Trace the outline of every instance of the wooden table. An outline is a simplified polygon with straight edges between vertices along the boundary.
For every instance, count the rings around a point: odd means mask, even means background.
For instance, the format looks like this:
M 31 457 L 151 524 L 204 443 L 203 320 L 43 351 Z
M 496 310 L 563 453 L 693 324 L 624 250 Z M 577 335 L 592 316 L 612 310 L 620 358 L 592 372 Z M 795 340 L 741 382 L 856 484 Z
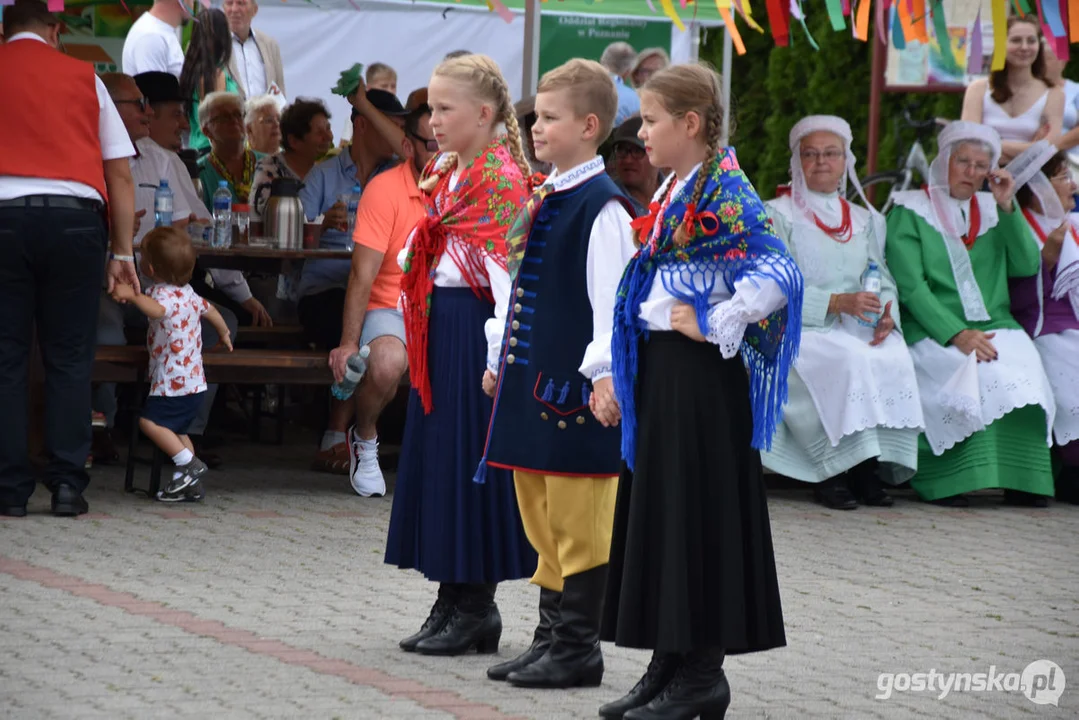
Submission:
M 326 259 L 351 260 L 352 252 L 347 250 L 325 249 L 282 249 L 253 245 L 234 245 L 228 248 L 218 248 L 197 244 L 195 246 L 200 266 L 207 268 L 236 269 L 259 272 L 287 272 L 288 267 L 295 263 L 310 259 Z

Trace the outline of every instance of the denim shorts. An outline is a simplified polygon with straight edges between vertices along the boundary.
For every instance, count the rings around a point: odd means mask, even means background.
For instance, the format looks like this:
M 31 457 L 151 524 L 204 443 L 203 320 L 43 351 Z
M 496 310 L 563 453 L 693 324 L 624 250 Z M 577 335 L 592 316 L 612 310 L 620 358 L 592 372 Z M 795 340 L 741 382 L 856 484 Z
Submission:
M 385 308 L 368 310 L 365 316 L 360 339 L 360 346 L 367 345 L 378 337 L 391 336 L 398 338 L 402 344 L 406 343 L 403 314 L 395 309 Z

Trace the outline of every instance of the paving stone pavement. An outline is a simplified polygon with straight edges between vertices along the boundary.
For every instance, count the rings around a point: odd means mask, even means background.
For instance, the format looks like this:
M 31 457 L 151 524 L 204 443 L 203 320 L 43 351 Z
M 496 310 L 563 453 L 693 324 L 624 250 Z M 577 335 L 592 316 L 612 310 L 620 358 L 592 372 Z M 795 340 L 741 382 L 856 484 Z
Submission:
M 311 473 L 307 447 L 240 444 L 221 449 L 226 465 L 206 478 L 208 497 L 202 505 L 164 505 L 122 492 L 122 468 L 96 468 L 88 495 L 92 514 L 73 520 L 49 516 L 47 491 L 39 487 L 25 519 L 0 518 L 0 717 L 13 719 L 78 718 L 342 718 L 585 718 L 632 686 L 647 664 L 648 654 L 604 645 L 607 671 L 600 689 L 529 692 L 486 680 L 483 670 L 499 657 L 430 658 L 400 652 L 395 643 L 422 623 L 432 600 L 433 587 L 417 575 L 381 563 L 391 498 L 363 499 L 352 494 L 346 478 Z M 917 503 L 908 492 L 893 509 L 832 512 L 810 503 L 808 490 L 787 488 L 770 491 L 772 525 L 787 628 L 788 648 L 728 659 L 727 670 L 734 695 L 728 718 L 1024 718 L 1079 717 L 1079 508 L 1058 504 L 1045 511 L 1005 508 L 989 493 L 968 510 L 949 510 Z M 1058 705 L 1037 705 L 1018 692 L 906 692 L 903 677 L 883 700 L 880 673 L 1018 673 L 1039 658 L 1056 662 L 1068 681 Z M 505 626 L 499 658 L 513 657 L 530 642 L 537 593 L 522 580 L 501 586 L 498 596 Z

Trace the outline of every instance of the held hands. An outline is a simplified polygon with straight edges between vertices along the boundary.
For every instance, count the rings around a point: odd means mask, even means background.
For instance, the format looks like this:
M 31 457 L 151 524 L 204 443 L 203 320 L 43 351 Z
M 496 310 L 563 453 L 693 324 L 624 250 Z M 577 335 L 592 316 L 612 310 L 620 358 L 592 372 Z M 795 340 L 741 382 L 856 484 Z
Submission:
M 106 271 L 107 283 L 106 292 L 113 295 L 119 285 L 129 285 L 133 289 L 135 296 L 141 292 L 141 287 L 137 271 L 133 262 L 128 261 L 110 260 L 107 266 Z
M 135 288 L 128 284 L 121 282 L 117 282 L 110 293 L 113 300 L 121 304 L 125 304 L 135 299 L 138 293 Z
M 671 321 L 672 329 L 681 333 L 693 340 L 700 342 L 705 342 L 707 338 L 700 332 L 695 309 L 691 306 L 684 303 L 679 303 L 671 309 Z
M 890 313 L 893 301 L 889 301 L 885 306 L 874 332 L 874 339 L 868 343 L 872 346 L 877 346 L 884 342 L 889 334 L 895 329 L 895 323 Z
M 998 205 L 1003 211 L 1007 212 L 1011 210 L 1013 198 L 1016 190 L 1014 178 L 1007 170 L 999 168 L 989 171 L 989 187 Z
M 868 313 L 881 313 L 881 306 L 879 298 L 874 292 L 862 292 L 837 294 L 833 295 L 833 306 L 836 314 L 844 314 L 852 316 L 868 323 L 873 322 Z
M 593 391 L 589 400 L 589 406 L 597 420 L 605 427 L 614 427 L 619 424 L 621 417 L 620 408 L 614 393 L 612 377 L 608 376 L 597 380 L 593 382 Z
M 348 227 L 348 214 L 346 206 L 340 202 L 336 202 L 330 209 L 325 212 L 323 222 L 324 229 L 335 229 L 341 231 L 346 231 Z
M 496 392 L 498 376 L 493 371 L 486 369 L 482 379 L 482 389 L 487 396 L 494 398 Z
M 998 353 L 990 340 L 995 337 L 995 333 L 986 333 L 973 329 L 966 329 L 954 336 L 950 343 L 967 355 L 976 354 L 978 362 L 990 362 L 998 358 Z

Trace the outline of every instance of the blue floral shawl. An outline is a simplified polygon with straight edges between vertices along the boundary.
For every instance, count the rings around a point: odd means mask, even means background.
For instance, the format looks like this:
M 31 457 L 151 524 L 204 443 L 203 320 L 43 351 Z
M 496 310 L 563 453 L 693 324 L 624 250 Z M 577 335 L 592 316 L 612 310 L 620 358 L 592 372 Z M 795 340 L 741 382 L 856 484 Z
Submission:
M 753 448 L 769 448 L 787 398 L 787 378 L 797 353 L 801 332 L 803 278 L 782 240 L 775 234 L 762 201 L 738 165 L 733 148 L 721 148 L 714 163 L 704 164 L 698 172 L 710 172 L 696 210 L 698 219 L 690 242 L 683 248 L 674 243 L 675 230 L 683 223 L 696 180 L 695 172 L 673 198 L 657 222 L 662 223 L 655 243 L 649 242 L 646 220 L 641 247 L 625 270 L 618 290 L 612 342 L 614 385 L 622 413 L 622 456 L 632 470 L 635 460 L 637 423 L 635 401 L 639 338 L 648 331 L 639 315 L 641 303 L 647 299 L 658 271 L 665 289 L 675 298 L 694 307 L 702 334 L 708 335 L 709 296 L 720 278 L 733 295 L 735 282 L 744 278 L 774 279 L 787 297 L 786 306 L 746 329 L 740 351 L 750 373 L 753 420 Z M 652 214 L 658 214 L 658 206 L 653 203 Z

